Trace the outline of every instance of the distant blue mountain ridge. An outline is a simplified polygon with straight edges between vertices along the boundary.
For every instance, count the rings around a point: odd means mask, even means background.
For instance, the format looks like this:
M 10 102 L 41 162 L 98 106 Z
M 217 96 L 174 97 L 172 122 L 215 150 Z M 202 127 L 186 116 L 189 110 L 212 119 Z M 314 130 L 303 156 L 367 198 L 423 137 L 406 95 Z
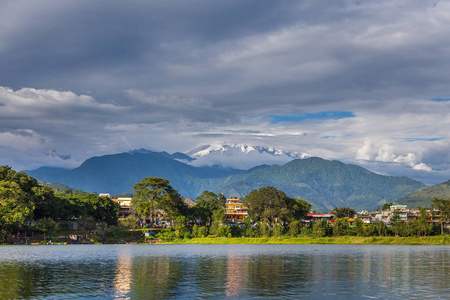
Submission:
M 273 186 L 283 191 L 290 196 L 304 199 L 311 203 L 314 209 L 321 211 L 327 211 L 337 207 L 348 206 L 357 210 L 374 209 L 380 206 L 385 202 L 392 202 L 427 187 L 423 183 L 406 177 L 385 176 L 371 172 L 359 166 L 315 157 L 300 159 L 295 159 L 283 165 L 261 165 L 247 170 L 219 167 L 221 166 L 196 167 L 188 164 L 192 159 L 188 155 L 181 153 L 156 152 L 143 149 L 122 153 L 89 158 L 78 167 L 73 169 L 66 169 L 45 167 L 25 172 L 41 181 L 60 183 L 73 188 L 91 192 L 118 194 L 130 192 L 133 185 L 145 177 L 162 177 L 168 179 L 173 187 L 178 190 L 181 196 L 195 199 L 205 190 L 217 193 L 223 192 L 226 197 L 239 197 L 247 195 L 250 191 L 267 186 Z

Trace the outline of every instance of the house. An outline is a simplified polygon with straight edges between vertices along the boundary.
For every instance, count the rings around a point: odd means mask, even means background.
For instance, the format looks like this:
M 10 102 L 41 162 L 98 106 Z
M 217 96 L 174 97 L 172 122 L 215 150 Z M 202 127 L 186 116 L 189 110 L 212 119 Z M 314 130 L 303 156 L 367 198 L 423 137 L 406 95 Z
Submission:
M 117 198 L 113 198 L 112 200 L 118 203 L 120 207 L 119 212 L 119 217 L 124 218 L 128 217 L 133 212 L 132 209 L 131 205 L 132 199 L 131 197 L 119 197 Z
M 226 200 L 225 217 L 227 221 L 232 222 L 243 222 L 244 220 L 248 215 L 248 208 L 244 207 L 244 203 L 240 202 L 238 198 L 230 198 Z
M 303 224 L 308 225 L 313 221 L 316 220 L 326 219 L 332 223 L 334 223 L 334 219 L 335 215 L 333 214 L 327 213 L 329 214 L 313 213 L 308 213 L 303 219 Z

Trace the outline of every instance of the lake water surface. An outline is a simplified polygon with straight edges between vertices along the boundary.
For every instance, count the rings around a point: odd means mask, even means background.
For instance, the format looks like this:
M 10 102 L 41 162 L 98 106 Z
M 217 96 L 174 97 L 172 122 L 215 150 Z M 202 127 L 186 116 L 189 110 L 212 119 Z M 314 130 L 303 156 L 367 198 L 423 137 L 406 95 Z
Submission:
M 288 299 L 295 298 L 394 298 L 421 299 L 450 298 L 450 246 L 365 246 L 343 245 L 46 245 L 42 246 L 0 246 L 0 299 L 84 299 L 88 298 L 109 299 L 154 299 L 169 298 L 174 299 L 229 298 L 233 299 L 254 298 Z

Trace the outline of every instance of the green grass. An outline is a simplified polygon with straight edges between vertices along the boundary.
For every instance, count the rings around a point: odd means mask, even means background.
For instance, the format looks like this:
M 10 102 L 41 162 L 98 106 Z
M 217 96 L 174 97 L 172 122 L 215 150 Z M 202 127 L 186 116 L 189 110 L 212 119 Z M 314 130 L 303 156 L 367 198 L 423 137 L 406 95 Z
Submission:
M 341 237 L 327 237 L 315 238 L 307 237 L 285 238 L 286 237 L 278 238 L 273 237 L 269 238 L 265 237 L 259 238 L 227 238 L 223 237 L 211 238 L 196 238 L 185 240 L 178 240 L 171 243 L 196 244 L 333 244 L 356 245 L 450 245 L 450 236 L 411 237 L 367 237 L 345 236 Z

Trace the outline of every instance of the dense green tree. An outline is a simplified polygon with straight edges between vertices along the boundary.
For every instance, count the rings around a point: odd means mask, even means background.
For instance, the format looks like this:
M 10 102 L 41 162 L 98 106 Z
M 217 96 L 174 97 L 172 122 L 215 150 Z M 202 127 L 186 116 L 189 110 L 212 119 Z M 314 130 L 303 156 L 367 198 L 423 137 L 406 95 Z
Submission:
M 359 219 L 355 219 L 353 227 L 357 236 L 364 236 L 364 224 L 362 220 L 358 218 Z
M 187 213 L 187 205 L 182 200 L 177 191 L 170 186 L 169 181 L 163 178 L 155 177 L 146 177 L 139 182 L 133 185 L 133 191 L 134 195 L 132 205 L 136 212 L 141 216 L 145 217 L 149 216 L 150 218 L 151 225 L 153 225 L 156 210 L 161 210 L 165 212 L 170 219 L 174 220 L 179 216 L 185 216 Z
M 32 218 L 34 208 L 34 204 L 30 202 L 27 193 L 23 190 L 20 187 L 16 182 L 4 181 L 0 181 L 0 235 L 6 239 L 14 229 L 21 225 L 27 220 L 31 220 Z
M 131 236 L 133 236 L 133 232 L 138 228 L 139 224 L 139 219 L 136 215 L 132 214 L 130 216 L 126 218 L 121 220 L 120 225 L 130 230 L 131 234 Z
M 300 232 L 301 226 L 300 222 L 295 220 L 289 223 L 289 235 L 293 237 L 296 237 Z
M 377 225 L 372 223 L 368 224 L 364 224 L 363 228 L 363 232 L 364 236 L 375 236 L 377 232 Z
M 230 230 L 232 237 L 240 237 L 242 236 L 244 231 L 243 228 L 237 225 L 232 225 L 230 228 Z
M 2 240 L 7 240 L 9 237 L 12 231 L 22 225 L 26 220 L 32 220 L 35 205 L 33 201 L 34 195 L 32 189 L 37 186 L 37 181 L 23 172 L 17 172 L 8 166 L 0 166 L 0 235 Z
M 293 219 L 294 220 L 299 220 L 303 217 L 309 212 L 311 208 L 311 204 L 303 199 L 291 198 L 290 199 L 292 205 Z
M 224 225 L 223 224 L 225 220 L 225 210 L 223 207 L 214 211 L 213 216 L 213 222 L 212 222 L 209 230 L 212 235 L 218 235 L 219 233 L 220 227 Z
M 46 235 L 49 234 L 50 235 L 57 229 L 58 225 L 52 218 L 48 217 L 45 217 L 37 221 L 37 229 L 43 232 L 43 236 L 44 240 L 46 239 Z
M 201 195 L 196 198 L 196 204 L 193 208 L 194 214 L 197 218 L 200 218 L 201 222 L 206 225 L 211 225 L 212 219 L 213 221 L 213 216 L 214 212 L 224 207 L 226 199 L 222 194 L 218 195 L 212 192 L 204 191 Z
M 394 210 L 391 215 L 390 222 L 391 225 L 395 234 L 396 235 L 400 235 L 401 227 L 402 226 L 400 218 L 400 213 L 398 210 Z
M 382 211 L 386 211 L 390 210 L 390 207 L 394 204 L 392 203 L 384 203 L 381 209 Z
M 334 214 L 336 218 L 353 218 L 356 213 L 357 212 L 353 209 L 348 207 L 336 207 L 330 212 Z
M 430 219 L 430 214 L 427 210 L 426 208 L 422 207 L 418 209 L 420 214 L 418 221 L 417 222 L 417 233 L 420 237 L 420 235 L 427 236 L 431 231 L 431 227 L 428 223 L 429 217 Z
M 92 194 L 83 197 L 86 204 L 87 210 L 87 214 L 93 217 L 96 221 L 105 222 L 109 225 L 117 225 L 118 215 L 120 207 L 118 203 L 114 201 L 107 197 L 100 197 L 94 194 Z
M 104 222 L 110 225 L 117 225 L 118 215 L 120 207 L 118 203 L 107 197 L 100 197 L 94 193 L 83 193 L 69 194 L 57 193 L 56 196 L 58 198 L 60 211 L 57 215 L 61 218 L 66 219 L 79 218 L 83 217 L 85 219 L 89 217 L 98 222 Z
M 208 232 L 208 227 L 204 226 L 199 226 L 195 224 L 192 229 L 192 233 L 193 237 L 202 238 L 207 236 L 209 231 Z
M 35 205 L 34 215 L 34 219 L 39 219 L 51 217 L 54 219 L 57 219 L 63 217 L 61 214 L 61 202 L 50 187 L 46 186 L 37 186 L 32 188 L 33 194 L 34 192 L 34 197 L 33 201 Z
M 379 223 L 378 221 L 376 228 L 378 235 L 379 236 L 387 236 L 388 228 L 385 222 L 380 221 Z
M 244 202 L 248 208 L 250 217 L 255 221 L 264 220 L 271 224 L 276 223 L 280 223 L 282 224 L 289 220 L 297 220 L 308 212 L 310 208 L 310 204 L 303 200 L 288 197 L 285 193 L 273 187 L 265 187 L 251 192 L 244 198 Z
M 447 200 L 439 198 L 434 198 L 432 201 L 432 207 L 436 208 L 439 212 L 439 220 L 441 224 L 441 234 L 445 233 L 444 232 L 444 224 L 447 224 L 450 220 L 450 200 Z
M 340 219 L 335 219 L 333 226 L 333 236 L 340 236 L 344 235 L 344 224 L 342 223 L 346 222 Z
M 256 228 L 257 230 L 257 235 L 260 237 L 269 237 L 270 235 L 270 231 L 269 224 L 265 220 L 258 223 Z
M 321 237 L 330 236 L 332 233 L 332 229 L 331 225 L 329 221 L 325 219 L 317 219 L 319 220 L 315 220 L 312 225 L 312 233 L 314 237 Z

